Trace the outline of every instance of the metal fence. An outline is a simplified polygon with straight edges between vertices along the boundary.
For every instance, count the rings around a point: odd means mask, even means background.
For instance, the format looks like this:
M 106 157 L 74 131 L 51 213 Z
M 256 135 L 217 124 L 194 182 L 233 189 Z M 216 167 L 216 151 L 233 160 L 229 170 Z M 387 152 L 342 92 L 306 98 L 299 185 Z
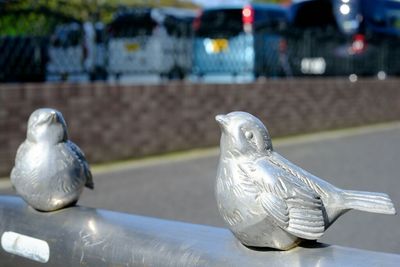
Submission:
M 113 76 L 117 78 L 124 74 L 154 74 L 164 77 L 181 79 L 190 74 L 201 75 L 226 73 L 232 75 L 250 74 L 255 77 L 264 76 L 268 77 L 361 75 L 366 76 L 377 75 L 381 78 L 400 74 L 400 41 L 398 37 L 377 36 L 370 34 L 347 37 L 332 29 L 320 29 L 275 31 L 276 29 L 256 29 L 251 33 L 242 32 L 234 36 L 224 33 L 213 36 L 196 36 L 192 31 L 192 16 L 177 20 L 172 16 L 164 16 L 162 23 L 156 23 L 150 15 L 143 10 L 140 19 L 135 18 L 136 14 L 126 13 L 109 24 L 85 22 L 44 9 L 31 9 L 12 12 L 0 12 L 0 82 L 60 80 L 65 80 L 74 75 L 86 75 L 90 80 L 103 79 Z
M 333 76 L 354 74 L 364 76 L 370 76 L 378 74 L 396 75 L 400 74 L 400 63 L 399 65 L 400 51 L 399 47 L 400 43 L 399 38 L 385 36 L 369 35 L 357 35 L 350 37 L 345 36 L 335 31 L 331 32 L 317 29 L 299 32 L 292 31 L 286 34 L 288 59 L 294 76 L 307 75 L 326 75 Z
M 66 53 L 73 46 L 80 47 L 82 43 L 81 35 L 79 34 L 81 22 L 75 19 L 45 8 L 29 8 L 8 10 L 0 8 L 0 82 L 35 81 L 42 81 L 46 80 L 47 75 L 52 73 L 54 70 L 59 71 L 55 65 L 60 65 L 68 72 L 74 70 L 74 66 L 79 59 L 74 53 Z M 56 47 L 62 47 L 66 52 L 65 54 L 57 54 Z M 64 25 L 71 25 L 71 29 L 67 32 Z
M 41 81 L 45 80 L 47 56 L 48 38 L 40 36 L 8 36 L 4 37 L 0 37 L 0 81 L 16 82 L 19 81 Z

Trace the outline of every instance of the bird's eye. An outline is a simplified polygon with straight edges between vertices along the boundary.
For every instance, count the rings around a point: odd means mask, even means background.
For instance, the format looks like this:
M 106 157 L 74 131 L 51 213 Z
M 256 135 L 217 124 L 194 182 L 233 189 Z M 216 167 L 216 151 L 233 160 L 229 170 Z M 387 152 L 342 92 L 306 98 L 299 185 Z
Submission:
M 245 137 L 248 139 L 252 139 L 253 137 L 253 133 L 248 131 L 245 132 Z

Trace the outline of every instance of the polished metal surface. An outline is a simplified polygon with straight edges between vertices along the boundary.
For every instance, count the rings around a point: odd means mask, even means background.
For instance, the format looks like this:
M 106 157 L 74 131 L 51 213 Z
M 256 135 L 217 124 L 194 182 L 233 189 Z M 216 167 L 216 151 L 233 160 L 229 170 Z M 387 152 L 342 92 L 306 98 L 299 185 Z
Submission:
M 220 125 L 222 132 L 220 146 L 221 150 L 215 188 L 218 207 L 220 213 L 226 224 L 237 238 L 246 246 L 275 248 L 282 250 L 287 250 L 294 247 L 304 240 L 315 240 L 321 237 L 325 231 L 339 216 L 352 209 L 385 214 L 395 214 L 395 209 L 388 195 L 381 193 L 342 190 L 313 175 L 292 163 L 273 150 L 272 141 L 267 129 L 261 121 L 249 113 L 237 111 L 224 115 L 219 115 L 215 118 Z
M 260 250 L 250 249 L 240 244 L 228 230 L 220 228 L 155 219 L 97 209 L 76 206 L 49 213 L 45 213 L 34 210 L 18 197 L 0 196 L 0 231 L 2 247 L 0 251 L 0 261 L 2 267 L 38 267 L 42 266 L 65 267 L 92 266 L 100 267 L 111 266 L 150 266 L 154 267 L 183 266 L 187 267 L 196 266 L 237 267 L 276 266 L 320 266 L 397 266 L 400 261 L 400 255 L 373 252 L 316 243 L 312 244 L 307 244 L 289 251 L 281 251 L 264 249 Z M 12 251 L 7 253 L 7 239 L 14 240 Z M 11 239 L 18 235 L 19 240 Z
M 21 144 L 17 152 L 15 161 L 15 165 L 11 173 L 11 181 L 17 192 L 20 195 L 34 208 L 43 211 L 53 211 L 75 203 L 78 199 L 85 185 L 90 188 L 93 188 L 92 176 L 87 162 L 82 151 L 72 142 L 68 140 L 66 123 L 62 115 L 59 111 L 48 108 L 43 108 L 35 111 L 31 114 L 28 123 L 26 140 Z

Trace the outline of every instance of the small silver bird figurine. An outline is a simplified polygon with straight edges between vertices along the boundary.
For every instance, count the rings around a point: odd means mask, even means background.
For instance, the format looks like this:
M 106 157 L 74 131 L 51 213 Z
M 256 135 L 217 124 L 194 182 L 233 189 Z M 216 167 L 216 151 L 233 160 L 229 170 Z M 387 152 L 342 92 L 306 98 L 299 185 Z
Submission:
M 294 247 L 304 239 L 315 240 L 321 237 L 326 229 L 340 216 L 351 209 L 384 214 L 396 214 L 395 208 L 388 195 L 381 193 L 342 190 L 313 175 L 292 163 L 273 150 L 271 138 L 266 128 L 260 120 L 249 113 L 236 111 L 225 115 L 216 115 L 216 120 L 220 125 L 222 133 L 220 144 L 220 156 L 215 189 L 218 207 L 219 211 L 227 225 L 236 237 L 245 245 L 255 247 L 266 247 L 284 250 Z
M 15 161 L 15 165 L 11 173 L 11 181 L 18 194 L 30 205 L 34 208 L 41 211 L 53 211 L 76 203 L 82 191 L 84 186 L 93 189 L 94 187 L 91 171 L 83 153 L 78 146 L 68 140 L 66 123 L 62 115 L 59 111 L 48 108 L 43 108 L 37 110 L 32 113 L 28 121 L 27 136 L 26 140 L 21 144 L 17 152 Z

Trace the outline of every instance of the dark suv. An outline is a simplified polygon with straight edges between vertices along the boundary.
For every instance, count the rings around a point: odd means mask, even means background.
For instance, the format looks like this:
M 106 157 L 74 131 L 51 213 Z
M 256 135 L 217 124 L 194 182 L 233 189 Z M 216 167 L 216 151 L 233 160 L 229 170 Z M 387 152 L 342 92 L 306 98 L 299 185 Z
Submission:
M 399 50 L 400 16 L 400 3 L 395 1 L 381 0 L 311 0 L 292 4 L 289 10 L 290 29 L 286 33 L 288 44 L 288 56 L 293 74 L 297 76 L 304 75 L 328 75 L 332 76 L 353 74 L 360 75 L 374 75 L 379 73 L 381 77 L 391 74 L 399 74 L 400 65 L 396 59 L 400 58 Z

